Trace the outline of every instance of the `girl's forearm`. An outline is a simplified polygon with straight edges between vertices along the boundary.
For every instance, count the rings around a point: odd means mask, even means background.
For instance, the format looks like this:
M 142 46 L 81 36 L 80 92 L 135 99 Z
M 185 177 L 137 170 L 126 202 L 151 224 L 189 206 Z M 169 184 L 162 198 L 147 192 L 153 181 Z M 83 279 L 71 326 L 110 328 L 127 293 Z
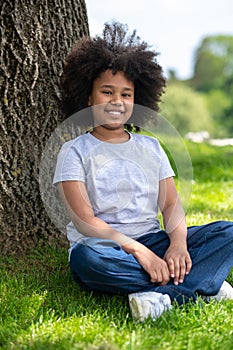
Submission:
M 97 237 L 103 239 L 109 239 L 114 241 L 120 245 L 121 245 L 123 249 L 127 251 L 129 253 L 134 250 L 133 249 L 133 245 L 136 241 L 122 233 L 118 231 L 113 228 L 108 224 L 102 220 L 96 217 L 87 218 L 83 220 L 76 218 L 73 217 L 72 220 L 78 231 L 85 236 L 90 237 Z
M 186 245 L 187 233 L 187 228 L 184 210 L 183 210 L 182 206 L 178 203 L 175 204 L 177 205 L 172 205 L 166 208 L 163 213 L 163 217 L 164 227 L 170 239 L 171 243 L 172 244 L 184 242 Z

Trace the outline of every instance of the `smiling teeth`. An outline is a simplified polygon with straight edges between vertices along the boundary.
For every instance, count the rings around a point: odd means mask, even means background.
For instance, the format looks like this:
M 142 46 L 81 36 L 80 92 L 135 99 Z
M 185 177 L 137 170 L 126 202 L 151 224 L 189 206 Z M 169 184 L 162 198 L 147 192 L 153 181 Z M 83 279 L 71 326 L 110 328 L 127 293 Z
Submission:
M 108 111 L 109 114 L 116 115 L 121 115 L 122 112 L 118 111 Z

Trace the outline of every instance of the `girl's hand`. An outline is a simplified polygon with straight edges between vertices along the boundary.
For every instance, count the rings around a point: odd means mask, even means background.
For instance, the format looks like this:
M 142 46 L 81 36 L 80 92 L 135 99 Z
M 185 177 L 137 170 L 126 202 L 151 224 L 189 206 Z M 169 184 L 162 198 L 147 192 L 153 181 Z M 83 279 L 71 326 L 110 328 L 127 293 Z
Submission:
M 133 243 L 130 248 L 131 249 L 127 249 L 126 246 L 122 248 L 124 249 L 131 254 L 133 254 L 139 263 L 150 276 L 151 283 L 155 283 L 159 285 L 165 285 L 169 282 L 170 278 L 170 275 L 168 267 L 166 262 L 155 254 L 149 249 L 143 245 L 138 242 Z
M 192 262 L 189 254 L 186 247 L 185 246 L 173 245 L 171 244 L 166 252 L 164 256 L 164 260 L 166 261 L 170 274 L 170 278 L 174 278 L 174 284 L 177 285 L 180 283 L 183 283 L 185 275 L 187 275 L 190 271 L 192 266 Z

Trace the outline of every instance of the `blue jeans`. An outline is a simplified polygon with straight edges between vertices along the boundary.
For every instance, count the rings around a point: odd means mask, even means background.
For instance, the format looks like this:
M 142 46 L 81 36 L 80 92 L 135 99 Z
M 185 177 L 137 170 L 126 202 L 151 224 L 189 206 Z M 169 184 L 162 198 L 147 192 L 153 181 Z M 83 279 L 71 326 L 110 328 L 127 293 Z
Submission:
M 113 241 L 94 238 L 85 238 L 83 243 L 78 243 L 72 248 L 70 259 L 70 264 L 71 272 L 75 281 L 86 290 L 117 294 L 127 294 L 142 291 L 154 291 L 169 295 L 172 300 L 176 299 L 180 305 L 191 299 L 195 301 L 198 294 L 207 295 L 213 295 L 217 294 L 222 284 L 228 275 L 233 265 L 233 222 L 221 221 L 217 221 L 206 225 L 189 227 L 187 239 L 188 248 L 192 261 L 192 268 L 189 274 L 185 278 L 183 283 L 175 286 L 172 279 L 167 285 L 161 286 L 151 283 L 149 275 L 131 254 L 127 254 L 122 248 Z M 137 240 L 163 259 L 163 257 L 169 245 L 169 239 L 166 233 L 162 230 L 153 234 L 147 234 Z

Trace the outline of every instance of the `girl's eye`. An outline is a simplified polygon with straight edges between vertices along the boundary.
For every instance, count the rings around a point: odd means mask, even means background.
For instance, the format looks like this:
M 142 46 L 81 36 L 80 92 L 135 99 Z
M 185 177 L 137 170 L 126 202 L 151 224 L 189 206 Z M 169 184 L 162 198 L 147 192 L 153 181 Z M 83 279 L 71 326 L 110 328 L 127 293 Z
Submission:
M 111 91 L 104 90 L 103 93 L 107 95 L 111 95 Z
M 130 98 L 131 96 L 131 94 L 125 93 L 121 95 L 126 98 Z

